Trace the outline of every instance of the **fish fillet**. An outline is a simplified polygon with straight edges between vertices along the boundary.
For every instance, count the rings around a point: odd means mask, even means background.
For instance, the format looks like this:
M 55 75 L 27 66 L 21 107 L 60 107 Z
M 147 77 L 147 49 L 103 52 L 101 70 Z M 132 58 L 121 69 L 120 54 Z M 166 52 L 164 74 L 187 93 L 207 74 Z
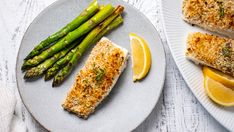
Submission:
M 234 39 L 234 0 L 184 0 L 183 3 L 182 11 L 183 15 L 183 19 L 188 23 L 197 25 L 205 29 L 216 32 L 220 34 L 222 34 Z
M 126 64 L 128 57 L 128 51 L 113 43 L 106 38 L 102 38 L 96 45 L 91 52 L 84 66 L 77 75 L 75 81 L 64 102 L 62 106 L 64 109 L 75 114 L 80 117 L 86 119 L 95 109 L 105 97 L 109 94 L 116 82 L 118 78 L 123 71 L 126 66 Z
M 186 57 L 191 60 L 198 64 L 206 65 L 219 70 L 223 72 L 224 73 L 234 76 L 234 40 L 233 40 L 226 38 L 208 34 L 197 32 L 195 33 L 189 34 L 187 40 Z

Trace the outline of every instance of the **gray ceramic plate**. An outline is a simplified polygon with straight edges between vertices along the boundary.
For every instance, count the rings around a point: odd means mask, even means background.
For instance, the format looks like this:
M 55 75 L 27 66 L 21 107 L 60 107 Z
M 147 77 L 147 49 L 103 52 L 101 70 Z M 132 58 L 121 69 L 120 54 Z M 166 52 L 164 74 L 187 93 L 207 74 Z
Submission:
M 20 69 L 23 62 L 23 59 L 33 47 L 50 34 L 56 31 L 77 16 L 92 0 L 58 0 L 42 12 L 32 23 L 29 27 L 22 40 L 18 55 L 16 70 L 18 88 L 23 101 L 28 110 L 39 123 L 47 129 L 53 131 L 67 131 L 71 132 L 76 131 L 93 131 L 97 132 L 112 131 L 129 131 L 134 129 L 148 116 L 155 106 L 158 100 L 163 87 L 165 74 L 165 59 L 164 50 L 159 36 L 154 27 L 146 17 L 136 9 L 124 2 L 112 0 L 107 0 L 99 1 L 100 4 L 112 3 L 114 5 L 122 4 L 125 8 L 124 19 L 124 24 L 107 36 L 109 39 L 130 51 L 129 36 L 128 37 L 129 32 L 133 32 L 143 37 L 148 42 L 152 55 L 152 66 L 149 74 L 144 80 L 138 83 L 133 83 L 132 78 L 131 59 L 129 59 L 127 67 L 120 77 L 117 83 L 110 94 L 98 108 L 94 114 L 87 120 L 81 119 L 63 110 L 61 103 L 65 97 L 74 80 L 75 75 L 82 67 L 90 52 L 90 50 L 86 52 L 85 56 L 81 59 L 75 69 L 63 85 L 57 88 L 52 88 L 51 85 L 52 81 L 44 82 L 43 77 L 33 81 L 25 81 L 23 78 L 23 74 Z

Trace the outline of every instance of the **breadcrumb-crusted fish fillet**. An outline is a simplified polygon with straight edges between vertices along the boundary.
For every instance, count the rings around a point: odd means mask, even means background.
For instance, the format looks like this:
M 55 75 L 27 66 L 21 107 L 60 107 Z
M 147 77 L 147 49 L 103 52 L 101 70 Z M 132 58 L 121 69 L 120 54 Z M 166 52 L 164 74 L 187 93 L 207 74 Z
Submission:
M 198 32 L 196 32 L 188 35 L 187 42 L 186 57 L 196 63 L 212 67 L 230 75 L 234 76 L 234 40 L 229 39 L 227 38 L 221 37 L 214 35 L 206 34 Z
M 84 66 L 77 75 L 75 81 L 62 106 L 66 110 L 73 113 L 82 118 L 86 119 L 95 109 L 98 105 L 109 93 L 112 89 L 121 73 L 126 66 L 126 62 L 128 58 L 128 51 L 125 49 L 120 47 L 112 42 L 106 38 L 102 38 L 96 45 L 93 49 L 86 62 Z
M 228 36 L 234 39 L 234 0 L 184 0 L 182 9 L 183 17 L 184 20 L 191 24 L 194 24 L 206 29 L 212 31 Z

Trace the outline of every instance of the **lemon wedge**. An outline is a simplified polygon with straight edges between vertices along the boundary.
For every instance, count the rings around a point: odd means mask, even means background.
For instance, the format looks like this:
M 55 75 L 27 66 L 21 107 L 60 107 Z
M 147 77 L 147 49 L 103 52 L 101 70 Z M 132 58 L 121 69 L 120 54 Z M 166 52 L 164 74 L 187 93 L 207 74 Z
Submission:
M 207 67 L 203 67 L 203 73 L 208 76 L 214 80 L 215 80 L 230 88 L 232 88 L 234 91 L 234 78 L 219 71 L 212 68 Z
M 225 106 L 234 106 L 234 91 L 232 89 L 225 86 L 221 83 L 215 80 L 214 80 L 210 77 L 206 75 L 205 74 L 204 80 L 204 84 L 205 90 L 208 96 L 215 102 L 220 105 Z
M 143 79 L 148 73 L 150 69 L 151 65 L 151 53 L 147 43 L 143 38 L 133 33 L 131 33 L 129 34 L 131 47 L 132 53 L 132 58 L 133 62 L 132 66 L 133 72 L 133 81 L 137 81 Z

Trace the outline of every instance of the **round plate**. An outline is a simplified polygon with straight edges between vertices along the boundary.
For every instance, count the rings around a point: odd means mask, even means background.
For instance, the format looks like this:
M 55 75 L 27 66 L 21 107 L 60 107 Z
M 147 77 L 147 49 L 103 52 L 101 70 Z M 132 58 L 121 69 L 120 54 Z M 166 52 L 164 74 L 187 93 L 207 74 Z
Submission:
M 163 0 L 161 4 L 162 5 L 162 9 L 164 22 L 164 27 L 169 46 L 176 63 L 184 79 L 191 90 L 196 97 L 209 113 L 218 121 L 229 130 L 234 130 L 234 124 L 233 126 L 234 118 L 234 107 L 223 107 L 219 106 L 210 100 L 206 94 L 204 88 L 204 84 L 203 79 L 204 81 L 202 70 L 201 68 L 185 58 L 185 55 L 186 41 L 188 33 L 195 32 L 208 32 L 204 30 L 195 26 L 192 26 L 182 20 L 182 0 L 170 1 L 172 0 Z
M 74 81 L 76 75 L 83 66 L 92 48 L 89 49 L 79 62 L 75 69 L 65 82 L 60 87 L 52 88 L 52 81 L 45 82 L 43 77 L 32 81 L 25 81 L 23 78 L 24 74 L 20 69 L 23 62 L 23 58 L 42 40 L 59 29 L 77 16 L 82 10 L 88 6 L 91 0 L 59 0 L 43 11 L 32 23 L 29 27 L 22 40 L 21 46 L 19 50 L 16 69 L 17 81 L 18 86 L 23 102 L 29 111 L 42 126 L 51 131 L 93 131 L 97 132 L 112 131 L 129 131 L 134 129 L 148 116 L 155 106 L 161 93 L 164 82 L 165 70 L 165 59 L 164 50 L 159 36 L 154 27 L 146 17 L 136 9 L 124 2 L 112 0 L 105 0 L 99 1 L 99 5 L 104 4 L 111 3 L 116 6 L 120 4 L 125 7 L 124 20 L 124 24 L 115 30 L 110 34 L 106 35 L 109 39 L 130 51 L 129 32 L 133 32 L 143 37 L 148 43 L 152 53 L 152 67 L 147 77 L 143 80 L 141 82 L 133 83 L 132 78 L 131 59 L 130 57 L 126 68 L 108 97 L 99 106 L 94 113 L 86 121 L 66 111 L 61 107 L 61 103 L 65 98 Z

